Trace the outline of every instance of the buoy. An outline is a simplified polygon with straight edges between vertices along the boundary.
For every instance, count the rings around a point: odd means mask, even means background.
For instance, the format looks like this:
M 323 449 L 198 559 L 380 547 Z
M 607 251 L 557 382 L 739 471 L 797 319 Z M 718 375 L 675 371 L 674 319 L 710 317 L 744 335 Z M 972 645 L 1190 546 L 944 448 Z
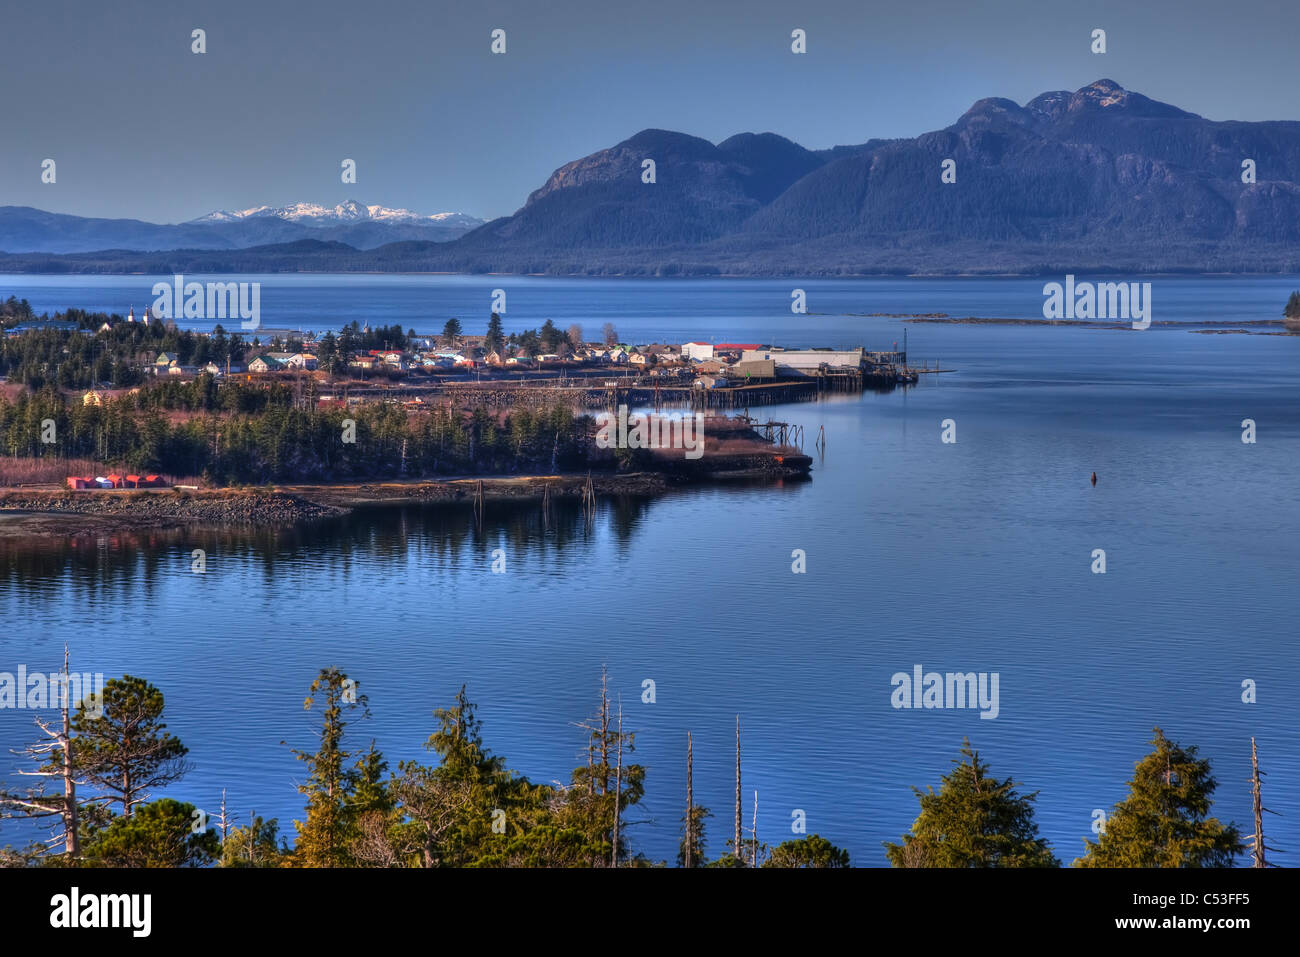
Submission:
M 1097 476 L 1094 470 L 1091 476 L 1091 484 L 1095 487 L 1097 483 Z

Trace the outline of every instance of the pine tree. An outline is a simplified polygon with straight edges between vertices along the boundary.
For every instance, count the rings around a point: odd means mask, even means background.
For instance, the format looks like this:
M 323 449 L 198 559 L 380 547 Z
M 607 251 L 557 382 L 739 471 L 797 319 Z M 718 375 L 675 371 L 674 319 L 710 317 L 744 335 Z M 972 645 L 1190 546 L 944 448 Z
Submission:
M 955 769 L 943 777 L 940 792 L 914 790 L 922 809 L 909 834 L 903 835 L 902 844 L 885 843 L 890 863 L 896 867 L 1059 867 L 1045 840 L 1037 837 L 1037 827 L 1033 820 L 1033 805 L 1038 793 L 1019 795 L 1011 778 L 1001 781 L 988 776 L 989 766 L 971 749 L 969 740 L 964 740 L 960 760 L 954 760 Z
M 839 848 L 816 834 L 784 842 L 773 849 L 769 858 L 762 866 L 773 868 L 846 868 L 850 867 L 848 851 Z
M 458 319 L 453 317 L 446 322 L 441 336 L 444 347 L 454 347 L 462 333 L 462 328 Z
M 555 353 L 566 338 L 565 334 L 559 330 L 551 319 L 547 319 L 540 330 L 539 337 L 542 348 L 547 353 Z
M 1137 763 L 1128 798 L 1114 807 L 1097 842 L 1085 839 L 1086 854 L 1074 862 L 1079 867 L 1122 867 L 1163 868 L 1231 866 L 1235 855 L 1244 849 L 1236 827 L 1209 816 L 1216 783 L 1207 760 L 1198 758 L 1196 746 L 1182 747 L 1168 740 L 1158 726 L 1151 742 L 1155 750 Z
M 155 867 L 160 868 L 199 867 L 211 863 L 218 853 L 220 843 L 215 832 L 209 828 L 194 830 L 197 810 L 194 805 L 165 798 L 155 802 L 139 805 L 132 816 L 116 816 L 103 828 L 87 827 L 84 839 L 86 861 L 98 866 L 125 868 Z
M 262 868 L 283 866 L 290 859 L 292 854 L 285 840 L 278 834 L 278 823 L 276 819 L 266 820 L 253 812 L 248 827 L 234 827 L 222 842 L 220 863 L 223 868 Z
M 109 795 L 109 803 L 120 805 L 122 816 L 129 819 L 136 805 L 147 799 L 150 791 L 181 779 L 191 767 L 185 759 L 187 749 L 180 740 L 168 732 L 162 720 L 165 702 L 162 692 L 144 679 L 128 675 L 105 682 L 99 707 L 89 711 L 84 700 L 71 726 L 76 736 L 73 765 L 92 784 Z
M 693 788 L 693 742 L 691 736 L 688 732 L 687 765 L 687 794 L 686 809 L 682 819 L 683 827 L 683 836 L 679 846 L 677 861 L 679 867 L 692 868 L 704 867 L 707 863 L 706 856 L 705 820 L 712 815 L 708 808 L 695 804 Z
M 640 765 L 623 763 L 623 751 L 635 752 L 635 734 L 615 727 L 608 694 L 606 675 L 602 672 L 600 711 L 594 719 L 579 726 L 588 731 L 587 765 L 574 770 L 563 816 L 565 824 L 580 831 L 587 847 L 600 850 L 586 862 L 591 866 L 604 866 L 628 858 L 628 849 L 621 831 L 621 819 L 627 808 L 639 803 L 644 793 L 645 768 Z
M 346 867 L 355 863 L 350 845 L 355 833 L 355 818 L 350 809 L 361 776 L 356 768 L 347 766 L 354 754 L 344 749 L 343 742 L 347 724 L 344 711 L 357 711 L 362 718 L 369 717 L 367 697 L 356 691 L 356 683 L 334 666 L 322 670 L 311 686 L 303 707 L 309 711 L 316 705 L 315 697 L 323 695 L 323 706 L 320 710 L 319 745 L 317 752 L 293 751 L 296 757 L 307 764 L 309 771 L 308 780 L 299 786 L 299 792 L 307 796 L 306 821 L 294 823 L 298 833 L 296 850 L 299 865 L 310 867 Z
M 494 352 L 501 354 L 505 345 L 501 317 L 494 311 L 490 316 L 484 342 L 484 346 L 487 352 Z
M 321 342 L 318 353 L 318 365 L 321 370 L 331 375 L 335 374 L 343 367 L 344 363 L 340 356 L 338 341 L 332 331 L 326 333 Z
M 1284 317 L 1294 319 L 1300 319 L 1300 291 L 1295 291 L 1290 296 L 1284 311 Z

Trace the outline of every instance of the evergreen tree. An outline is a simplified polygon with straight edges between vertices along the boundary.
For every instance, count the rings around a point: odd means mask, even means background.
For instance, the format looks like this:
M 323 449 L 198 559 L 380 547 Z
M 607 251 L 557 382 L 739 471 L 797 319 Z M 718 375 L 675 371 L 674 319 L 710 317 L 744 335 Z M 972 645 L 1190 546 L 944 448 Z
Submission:
M 392 859 L 427 867 L 466 866 L 502 866 L 537 852 L 523 848 L 507 855 L 505 845 L 523 835 L 524 828 L 545 822 L 545 788 L 536 787 L 506 771 L 503 759 L 490 753 L 483 744 L 477 711 L 462 685 L 453 707 L 436 709 L 437 728 L 425 746 L 440 756 L 439 765 L 431 768 L 413 761 L 402 763 L 390 789 L 398 805 L 396 823 L 390 824 L 388 837 Z M 384 856 L 382 847 L 374 856 Z
M 1164 868 L 1231 867 L 1234 856 L 1244 850 L 1237 827 L 1208 816 L 1217 784 L 1211 773 L 1209 760 L 1197 758 L 1196 746 L 1182 747 L 1168 740 L 1157 726 L 1151 743 L 1155 750 L 1137 763 L 1128 798 L 1114 807 L 1097 842 L 1085 839 L 1086 854 L 1074 862 L 1079 867 L 1125 867 Z
M 322 339 L 318 354 L 318 364 L 321 369 L 331 375 L 336 374 L 344 367 L 339 351 L 339 345 L 338 341 L 332 332 L 327 332 Z
M 262 868 L 284 866 L 293 856 L 284 838 L 280 836 L 276 819 L 266 820 L 254 813 L 248 827 L 234 827 L 221 845 L 221 858 L 220 863 L 223 868 L 241 868 L 245 867 Z
M 689 843 L 691 853 L 691 867 L 703 867 L 707 865 L 706 850 L 705 819 L 713 816 L 709 809 L 694 803 L 683 816 L 683 836 L 679 846 L 677 861 L 679 867 L 686 867 L 687 848 Z
M 494 311 L 490 316 L 484 343 L 485 351 L 501 353 L 505 346 L 505 338 L 503 334 L 502 322 L 500 316 Z
M 898 867 L 1059 867 L 1045 840 L 1038 837 L 1032 809 L 1038 793 L 1020 795 L 1010 777 L 1002 782 L 988 775 L 989 768 L 965 739 L 956 768 L 943 778 L 940 792 L 914 790 L 922 809 L 909 834 L 903 835 L 903 844 L 885 843 L 891 865 Z
M 814 834 L 784 842 L 773 849 L 769 858 L 762 866 L 777 868 L 846 868 L 850 866 L 848 852 L 835 846 L 827 840 Z
M 294 823 L 298 833 L 296 853 L 300 865 L 310 867 L 345 867 L 354 864 L 351 842 L 355 835 L 356 817 L 351 807 L 362 775 L 347 763 L 354 755 L 342 747 L 348 722 L 344 713 L 358 711 L 362 718 L 369 717 L 367 697 L 356 692 L 356 683 L 334 666 L 322 670 L 311 686 L 303 707 L 309 711 L 315 706 L 317 697 L 323 696 L 318 730 L 319 746 L 315 753 L 294 751 L 295 756 L 308 765 L 308 780 L 299 786 L 299 792 L 307 796 L 306 821 Z
M 162 692 L 144 679 L 127 675 L 119 679 L 112 679 L 104 683 L 101 707 L 90 710 L 84 700 L 72 724 L 74 734 L 73 763 L 78 773 L 99 790 L 107 792 L 109 803 L 120 805 L 122 816 L 129 819 L 136 805 L 144 801 L 151 790 L 178 781 L 189 769 L 186 746 L 167 731 L 163 722 L 164 698 Z
M 121 868 L 168 868 L 205 866 L 213 861 L 219 851 L 219 839 L 210 827 L 196 831 L 194 827 L 197 811 L 194 805 L 166 799 L 139 805 L 132 816 L 114 816 L 104 828 L 88 827 L 83 838 L 86 862 L 92 865 Z
M 635 734 L 616 727 L 603 674 L 600 709 L 596 717 L 582 727 L 588 731 L 587 764 L 573 771 L 571 788 L 567 791 L 563 817 L 566 824 L 582 832 L 585 844 L 595 852 L 587 862 L 589 866 L 610 866 L 611 862 L 627 860 L 629 854 L 625 836 L 622 832 L 622 817 L 628 808 L 638 803 L 644 795 L 645 767 L 624 761 L 624 752 L 631 753 L 635 751 Z
M 565 333 L 559 330 L 551 319 L 547 319 L 539 333 L 539 339 L 544 353 L 556 353 L 562 342 L 566 341 Z
M 1290 296 L 1284 311 L 1284 317 L 1292 319 L 1300 319 L 1300 291 L 1295 291 Z
M 459 338 L 462 334 L 462 328 L 458 319 L 453 317 L 446 322 L 441 336 L 444 347 L 454 348 Z
M 538 355 L 541 350 L 540 341 L 536 330 L 527 330 L 518 335 L 517 341 L 520 354 L 531 358 L 532 357 Z

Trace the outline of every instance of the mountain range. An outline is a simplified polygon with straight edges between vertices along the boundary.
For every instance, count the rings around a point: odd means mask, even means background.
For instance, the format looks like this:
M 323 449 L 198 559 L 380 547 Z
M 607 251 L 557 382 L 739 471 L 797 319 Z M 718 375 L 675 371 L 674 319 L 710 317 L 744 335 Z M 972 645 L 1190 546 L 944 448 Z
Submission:
M 1022 105 L 1005 98 L 980 99 L 949 127 L 921 135 L 811 151 L 774 133 L 742 133 L 718 143 L 666 130 L 649 130 L 557 169 L 513 215 L 488 222 L 447 243 L 416 237 L 366 248 L 339 233 L 241 249 L 87 253 L 61 256 L 0 255 L 0 271 L 421 271 L 657 275 L 823 275 L 1106 272 L 1300 272 L 1300 123 L 1213 121 L 1139 94 L 1105 78 L 1078 90 L 1046 92 Z M 224 213 L 170 229 L 240 229 L 266 221 L 278 228 L 342 230 L 388 223 L 368 210 L 360 224 L 317 226 L 316 207 L 293 207 L 300 213 Z M 645 182 L 646 160 L 654 160 L 654 182 Z M 400 220 L 392 228 L 428 228 Z
M 391 209 L 349 200 L 332 208 L 303 202 L 280 207 L 262 206 L 236 211 L 220 210 L 181 224 L 156 224 L 130 219 L 97 219 L 51 213 L 28 207 L 0 206 L 0 251 L 34 253 L 80 253 L 109 249 L 140 250 L 226 250 L 309 239 L 341 242 L 361 251 L 404 240 L 448 242 L 483 224 L 482 220 L 460 213 L 442 213 L 424 217 L 405 209 Z

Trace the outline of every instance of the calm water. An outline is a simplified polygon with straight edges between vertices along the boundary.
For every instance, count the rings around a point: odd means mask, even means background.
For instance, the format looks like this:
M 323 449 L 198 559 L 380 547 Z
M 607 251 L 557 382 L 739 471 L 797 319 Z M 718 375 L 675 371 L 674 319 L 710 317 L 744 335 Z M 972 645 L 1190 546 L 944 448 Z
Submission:
M 792 808 L 862 864 L 885 864 L 881 841 L 898 839 L 918 812 L 911 786 L 936 785 L 967 735 L 998 772 L 1039 791 L 1039 827 L 1065 862 L 1080 853 L 1094 810 L 1118 801 L 1155 725 L 1212 760 L 1220 785 L 1214 812 L 1250 831 L 1249 737 L 1258 738 L 1272 845 L 1300 849 L 1300 714 L 1295 616 L 1300 554 L 1300 337 L 1008 327 L 909 325 L 910 353 L 960 370 L 895 393 L 771 408 L 772 417 L 826 430 L 827 452 L 806 484 L 690 491 L 655 500 L 606 502 L 590 532 L 571 511 L 544 525 L 536 509 L 491 508 L 481 534 L 460 510 L 383 510 L 279 534 L 179 533 L 98 541 L 0 544 L 0 670 L 57 668 L 66 641 L 78 670 L 145 675 L 167 693 L 169 727 L 189 745 L 196 770 L 166 793 L 214 811 L 224 787 L 236 812 L 277 816 L 288 833 L 303 810 L 290 748 L 313 744 L 301 698 L 320 666 L 339 664 L 369 693 L 374 719 L 354 727 L 357 747 L 373 736 L 392 761 L 419 756 L 437 708 L 465 681 L 479 706 L 488 746 L 533 780 L 567 779 L 584 743 L 576 723 L 595 710 L 603 665 L 647 769 L 647 800 L 632 812 L 634 846 L 659 860 L 675 855 L 685 784 L 685 732 L 695 733 L 696 799 L 713 809 L 708 849 L 716 855 L 730 834 L 734 715 L 743 720 L 745 822 L 757 789 L 760 837 L 774 844 L 788 837 Z M 355 318 L 437 332 L 451 314 L 477 332 L 494 287 L 508 290 L 507 327 L 614 321 L 625 341 L 707 338 L 883 348 L 904 337 L 902 322 L 845 313 L 931 312 L 1032 318 L 1041 314 L 1041 281 L 583 281 L 486 278 L 263 276 L 263 324 L 323 329 Z M 1297 280 L 1153 280 L 1155 320 L 1274 320 Z M 927 670 L 998 672 L 1001 714 L 890 708 L 890 677 L 919 663 Z M 150 277 L 0 277 L 0 295 L 27 296 L 37 308 L 139 309 L 150 300 Z M 31 738 L 31 712 L 0 711 L 0 743 L 16 748 Z M 789 314 L 791 286 L 808 289 L 811 316 Z M 189 551 L 208 550 L 208 574 L 191 574 Z M 508 574 L 490 574 L 491 550 L 507 551 Z M 1258 444 L 1240 442 L 1242 418 L 1257 420 Z M 790 573 L 792 549 L 807 551 L 807 575 Z M 957 444 L 940 443 L 940 421 L 957 421 Z M 1094 548 L 1106 550 L 1108 574 L 1090 573 Z M 1240 702 L 1245 678 L 1258 683 L 1258 704 Z M 641 703 L 643 679 L 656 681 L 657 703 Z M 6 823 L 0 844 L 26 838 Z

